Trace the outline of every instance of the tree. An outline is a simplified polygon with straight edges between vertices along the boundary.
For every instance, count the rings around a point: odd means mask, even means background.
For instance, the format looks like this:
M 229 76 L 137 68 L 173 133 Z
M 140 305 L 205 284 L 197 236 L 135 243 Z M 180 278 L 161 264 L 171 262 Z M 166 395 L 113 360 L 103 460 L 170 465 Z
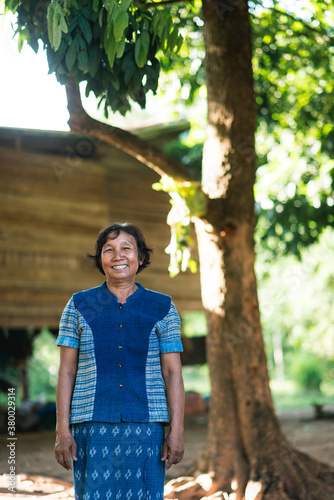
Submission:
M 253 186 L 255 178 L 254 135 L 256 120 L 252 67 L 251 34 L 247 1 L 203 0 L 206 80 L 208 99 L 208 118 L 207 139 L 204 147 L 201 189 L 194 183 L 194 179 L 181 164 L 126 132 L 93 120 L 83 109 L 77 82 L 86 79 L 90 89 L 100 96 L 107 108 L 127 110 L 129 95 L 143 105 L 145 92 L 150 88 L 155 90 L 158 68 L 156 53 L 159 47 L 172 52 L 178 44 L 172 21 L 177 12 L 172 2 L 162 2 L 163 10 L 157 4 L 110 1 L 105 3 L 70 0 L 61 3 L 54 1 L 48 7 L 49 35 L 45 32 L 46 9 L 49 2 L 39 4 L 39 17 L 36 13 L 36 3 L 13 0 L 6 3 L 13 8 L 19 7 L 19 33 L 34 45 L 40 37 L 48 51 L 50 69 L 66 84 L 70 115 L 70 127 L 99 140 L 104 140 L 131 154 L 163 176 L 173 177 L 177 190 L 180 186 L 189 205 L 195 200 L 200 209 L 189 212 L 194 216 L 199 249 L 203 303 L 208 315 L 208 361 L 210 366 L 212 390 L 207 447 L 197 464 L 200 471 L 212 473 L 210 485 L 204 486 L 199 479 L 172 493 L 173 498 L 220 498 L 233 492 L 236 499 L 304 500 L 333 498 L 333 486 L 328 482 L 332 474 L 329 468 L 294 449 L 283 436 L 272 403 L 260 322 L 254 267 L 254 205 Z M 207 207 L 203 211 L 203 199 Z M 94 48 L 90 58 L 90 47 Z

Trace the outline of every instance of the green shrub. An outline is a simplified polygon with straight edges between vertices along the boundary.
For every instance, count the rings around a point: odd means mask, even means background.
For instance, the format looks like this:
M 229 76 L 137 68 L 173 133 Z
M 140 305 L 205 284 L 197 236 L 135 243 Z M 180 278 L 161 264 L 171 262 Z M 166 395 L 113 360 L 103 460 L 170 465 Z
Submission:
M 301 353 L 292 361 L 291 374 L 292 378 L 302 389 L 307 390 L 316 390 L 320 391 L 320 387 L 323 379 L 323 365 L 320 359 L 318 359 L 315 355 L 308 353 Z

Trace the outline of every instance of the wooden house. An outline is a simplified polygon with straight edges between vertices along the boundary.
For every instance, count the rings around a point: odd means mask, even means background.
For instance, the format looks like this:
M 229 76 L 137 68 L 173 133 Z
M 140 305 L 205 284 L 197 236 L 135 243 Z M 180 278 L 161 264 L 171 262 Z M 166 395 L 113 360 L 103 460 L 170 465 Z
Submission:
M 57 329 L 61 313 L 72 293 L 101 284 L 105 280 L 86 258 L 86 253 L 94 251 L 94 245 L 99 229 L 113 221 L 128 221 L 136 224 L 142 229 L 148 243 L 154 250 L 151 266 L 138 275 L 138 280 L 146 287 L 171 295 L 179 311 L 201 310 L 199 274 L 183 273 L 172 279 L 168 273 L 169 256 L 164 251 L 170 240 L 170 230 L 165 221 L 170 207 L 168 194 L 154 191 L 151 186 L 159 180 L 159 176 L 138 161 L 111 146 L 74 133 L 0 128 L 0 188 L 1 192 L 0 245 L 1 278 L 0 283 L 0 326 L 7 331 L 47 326 L 51 329 Z M 171 126 L 141 131 L 144 136 L 158 145 L 178 134 L 183 128 Z

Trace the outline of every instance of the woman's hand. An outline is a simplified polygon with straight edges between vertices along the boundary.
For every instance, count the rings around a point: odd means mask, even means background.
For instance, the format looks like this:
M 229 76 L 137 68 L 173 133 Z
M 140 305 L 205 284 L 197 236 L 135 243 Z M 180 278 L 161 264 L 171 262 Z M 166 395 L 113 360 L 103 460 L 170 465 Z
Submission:
M 55 455 L 57 462 L 67 470 L 72 470 L 72 460 L 77 460 L 77 455 L 76 443 L 69 429 L 67 432 L 57 433 L 55 445 L 54 447 Z
M 168 434 L 165 440 L 161 459 L 164 461 L 166 460 L 166 471 L 173 465 L 177 464 L 182 460 L 184 453 L 183 437 L 183 433 L 176 433 L 171 430 Z

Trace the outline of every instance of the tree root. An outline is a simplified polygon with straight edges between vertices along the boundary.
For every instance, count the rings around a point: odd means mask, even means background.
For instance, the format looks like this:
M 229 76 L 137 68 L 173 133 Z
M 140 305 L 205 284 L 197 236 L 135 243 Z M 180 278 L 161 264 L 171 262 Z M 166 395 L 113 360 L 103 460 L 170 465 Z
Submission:
M 241 493 L 238 487 L 238 477 L 231 482 L 229 491 L 222 491 L 218 480 L 212 472 L 200 474 L 196 477 L 183 477 L 170 481 L 165 488 L 165 499 L 184 500 L 314 500 L 334 500 L 334 468 L 320 462 L 288 446 L 283 448 L 278 458 L 276 457 L 256 471 L 252 471 L 246 487 Z

